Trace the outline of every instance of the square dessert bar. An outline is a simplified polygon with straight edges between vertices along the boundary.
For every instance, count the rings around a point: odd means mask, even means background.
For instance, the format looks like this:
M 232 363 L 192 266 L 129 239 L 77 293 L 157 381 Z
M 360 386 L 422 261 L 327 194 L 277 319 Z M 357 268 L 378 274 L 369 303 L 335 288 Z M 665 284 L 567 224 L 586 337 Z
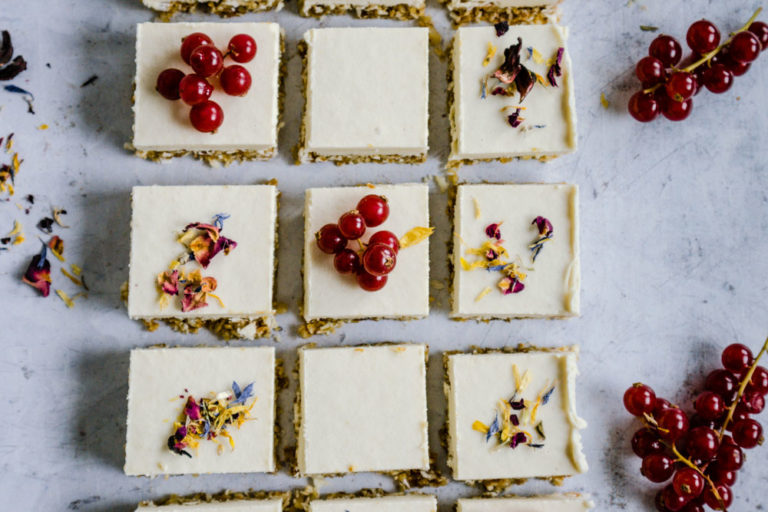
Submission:
M 578 224 L 578 186 L 566 184 L 496 184 L 468 185 L 458 186 L 454 211 L 452 317 L 456 319 L 503 319 L 537 317 L 560 318 L 578 316 L 580 311 L 580 274 Z
M 306 17 L 315 17 L 319 18 L 328 15 L 345 14 L 349 12 L 359 18 L 388 18 L 400 20 L 406 20 L 415 19 L 424 14 L 426 0 L 299 0 L 299 14 Z
M 273 303 L 276 233 L 277 189 L 271 185 L 250 186 L 160 186 L 134 187 L 132 197 L 131 248 L 127 303 L 130 318 L 154 324 L 161 320 L 180 332 L 195 332 L 204 326 L 224 338 L 242 338 L 251 339 L 268 336 L 275 325 Z
M 245 348 L 207 348 L 133 349 L 130 360 L 125 474 L 137 476 L 150 476 L 174 474 L 271 472 L 275 469 L 274 449 L 275 425 L 275 352 L 273 347 Z
M 347 497 L 328 499 L 314 500 L 310 502 L 308 512 L 437 512 L 437 499 L 431 495 L 412 494 L 408 495 L 372 497 Z
M 573 493 L 567 494 L 556 494 L 543 496 L 495 498 L 485 499 L 481 498 L 465 499 L 459 499 L 457 505 L 457 512 L 584 512 L 593 508 L 594 504 L 587 496 L 583 496 Z
M 514 24 L 522 24 L 546 23 L 553 19 L 559 18 L 559 11 L 558 7 L 562 0 L 442 0 L 446 5 L 454 24 L 461 24 L 482 21 L 494 23 L 501 22 L 506 22 Z
M 142 23 L 137 26 L 133 148 L 138 156 L 152 160 L 163 160 L 188 154 L 211 163 L 229 164 L 233 161 L 270 159 L 276 152 L 279 125 L 279 114 L 281 99 L 281 29 L 277 23 Z M 247 34 L 256 42 L 257 52 L 250 62 L 235 63 L 230 56 L 224 58 L 224 68 L 237 63 L 249 72 L 252 82 L 249 90 L 242 96 L 232 96 L 224 92 L 216 76 L 207 79 L 214 90 L 209 99 L 219 105 L 223 112 L 223 123 L 212 133 L 197 131 L 190 119 L 191 107 L 180 99 L 168 100 L 156 89 L 159 74 L 166 69 L 175 68 L 186 74 L 193 74 L 192 68 L 181 59 L 180 48 L 183 38 L 198 31 L 211 37 L 216 48 L 225 53 L 230 40 L 234 35 Z
M 410 236 L 417 232 L 429 233 L 428 185 L 419 184 L 402 184 L 329 188 L 310 188 L 305 193 L 305 236 L 303 272 L 304 286 L 303 316 L 308 325 L 343 320 L 378 319 L 383 318 L 408 319 L 426 317 L 429 312 L 429 239 L 415 240 Z M 383 224 L 366 230 L 360 240 L 366 244 L 374 233 L 388 231 L 400 239 L 400 248 L 396 256 L 395 268 L 387 275 L 386 286 L 376 291 L 367 291 L 360 286 L 354 274 L 341 274 L 334 267 L 334 255 L 323 252 L 318 246 L 317 234 L 326 224 L 336 224 L 342 214 L 355 209 L 362 198 L 371 195 L 382 196 L 389 208 L 389 215 Z M 346 248 L 356 251 L 360 248 L 358 241 L 347 241 Z M 405 238 L 411 238 L 412 245 L 406 247 Z
M 241 499 L 236 497 L 238 493 L 231 493 L 226 501 L 215 500 L 215 498 L 209 501 L 200 501 L 194 498 L 190 499 L 174 497 L 167 503 L 161 505 L 157 505 L 153 503 L 143 503 L 137 508 L 136 512 L 147 511 L 151 509 L 159 509 L 159 512 L 275 512 L 282 512 L 284 499 L 282 498 L 253 499 L 246 497 Z
M 430 465 L 428 445 L 426 389 L 426 346 L 419 344 L 394 344 L 370 346 L 322 348 L 303 347 L 299 351 L 299 387 L 297 413 L 297 458 L 299 473 L 303 475 L 323 475 L 369 471 L 378 472 L 395 472 L 405 470 L 428 470 Z
M 178 12 L 194 12 L 198 10 L 218 14 L 223 17 L 235 16 L 249 12 L 272 10 L 272 9 L 279 10 L 283 9 L 283 0 L 142 0 L 143 4 L 148 7 L 167 16 L 171 16 Z
M 455 353 L 444 356 L 447 375 L 446 391 L 448 400 L 449 465 L 456 480 L 477 482 L 484 485 L 490 481 L 500 482 L 503 487 L 521 479 L 537 477 L 554 479 L 585 472 L 588 465 L 582 451 L 580 432 L 587 424 L 576 414 L 575 391 L 578 351 L 577 347 L 566 347 L 558 349 L 542 350 L 526 348 L 507 351 L 491 351 L 463 354 Z
M 304 36 L 300 50 L 304 57 L 305 108 L 298 152 L 298 163 L 332 161 L 338 164 L 366 162 L 420 163 L 425 161 L 428 148 L 428 45 L 428 28 L 361 28 L 326 28 L 309 30 Z
M 449 74 L 449 104 L 452 140 L 449 164 L 455 165 L 492 160 L 507 161 L 514 158 L 530 158 L 545 160 L 575 151 L 577 144 L 575 102 L 570 58 L 565 48 L 567 29 L 555 25 L 511 25 L 506 33 L 491 26 L 460 27 L 454 39 Z

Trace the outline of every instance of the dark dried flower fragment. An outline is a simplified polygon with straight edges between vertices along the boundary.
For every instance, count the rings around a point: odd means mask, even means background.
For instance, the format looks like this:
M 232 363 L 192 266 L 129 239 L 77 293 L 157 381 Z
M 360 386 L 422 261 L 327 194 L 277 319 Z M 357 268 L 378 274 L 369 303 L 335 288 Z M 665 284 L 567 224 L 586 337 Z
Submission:
M 521 109 L 517 108 L 512 114 L 508 115 L 507 120 L 510 125 L 514 128 L 518 127 L 523 123 L 523 118 L 520 117 Z
M 500 223 L 492 223 L 486 227 L 485 232 L 488 238 L 494 238 L 497 240 L 501 240 Z
M 50 292 L 51 279 L 50 274 L 50 263 L 47 257 L 47 246 L 43 244 L 42 248 L 39 254 L 35 255 L 32 259 L 22 279 L 23 282 L 39 290 L 44 297 L 48 296 Z
M 92 76 L 88 78 L 85 82 L 82 83 L 80 87 L 82 88 L 86 87 L 95 83 L 99 77 L 97 76 L 99 75 L 92 75 Z
M 564 48 L 560 47 L 557 51 L 555 62 L 551 66 L 547 74 L 547 78 L 551 86 L 556 87 L 558 86 L 556 78 L 562 76 L 562 70 L 561 66 L 564 53 Z
M 17 76 L 22 72 L 27 69 L 27 64 L 23 57 L 19 55 L 13 59 L 10 63 L 1 68 L 0 69 L 0 81 L 5 81 L 13 79 Z
M 51 234 L 53 230 L 54 219 L 49 217 L 45 217 L 39 221 L 36 227 L 47 234 Z
M 7 64 L 11 59 L 14 51 L 12 43 L 10 33 L 6 30 L 2 30 L 2 40 L 0 43 L 0 66 Z
M 507 33 L 509 29 L 509 24 L 506 22 L 502 21 L 495 24 L 494 26 L 496 33 L 497 37 L 500 37 Z

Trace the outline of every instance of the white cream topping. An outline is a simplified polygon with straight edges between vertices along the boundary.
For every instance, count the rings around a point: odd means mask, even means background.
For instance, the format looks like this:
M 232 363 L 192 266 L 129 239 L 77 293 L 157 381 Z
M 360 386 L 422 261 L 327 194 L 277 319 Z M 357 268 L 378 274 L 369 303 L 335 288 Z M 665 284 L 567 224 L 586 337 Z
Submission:
M 455 206 L 453 259 L 454 271 L 452 317 L 467 318 L 569 317 L 580 315 L 580 272 L 578 226 L 578 186 L 569 184 L 491 184 L 487 185 L 462 185 L 458 187 Z M 488 239 L 485 228 L 492 223 L 500 223 L 502 245 L 509 253 L 506 261 L 517 262 L 527 277 L 522 281 L 525 287 L 520 293 L 504 295 L 498 286 L 503 273 L 479 268 L 464 271 L 460 258 L 471 264 L 482 257 L 467 253 L 471 249 L 480 248 Z M 529 245 L 538 238 L 538 231 L 532 223 L 539 215 L 547 218 L 553 225 L 553 238 L 545 242 L 534 263 Z
M 275 470 L 274 452 L 275 396 L 275 352 L 273 347 L 245 348 L 222 348 L 133 349 L 131 353 L 129 380 L 126 457 L 124 469 L 126 474 L 152 476 L 165 474 L 271 472 Z M 200 441 L 198 450 L 190 449 L 192 458 L 174 453 L 168 449 L 167 440 L 173 432 L 173 423 L 183 411 L 186 400 L 179 395 L 192 395 L 197 399 L 209 397 L 220 392 L 230 392 L 233 380 L 243 388 L 252 382 L 255 401 L 248 420 L 239 428 L 232 426 L 227 430 L 235 442 L 235 449 L 231 449 L 225 436 L 212 441 Z
M 300 370 L 299 391 L 301 395 L 300 422 L 297 455 L 300 472 L 305 475 L 374 471 L 388 471 L 429 468 L 426 390 L 425 346 L 417 344 L 379 346 L 323 348 L 304 348 L 299 351 Z
M 410 496 L 391 496 L 372 498 L 347 498 L 310 501 L 309 512 L 437 512 L 437 502 L 435 496 L 412 495 Z
M 135 117 L 133 146 L 140 151 L 210 150 L 225 151 L 250 150 L 266 150 L 277 146 L 278 98 L 280 54 L 280 29 L 277 23 L 208 23 L 142 23 L 137 26 L 136 61 L 136 82 L 134 110 Z M 180 58 L 180 46 L 183 38 L 194 32 L 203 32 L 210 36 L 219 50 L 225 51 L 232 36 L 242 33 L 250 34 L 257 43 L 258 50 L 254 60 L 242 64 L 251 74 L 252 84 L 248 93 L 242 97 L 228 96 L 222 89 L 217 78 L 209 78 L 215 89 L 210 99 L 222 107 L 224 114 L 223 125 L 214 133 L 203 133 L 196 130 L 189 120 L 190 107 L 180 100 L 167 100 L 156 91 L 156 80 L 161 71 L 168 68 L 176 68 L 190 74 L 193 70 Z M 225 65 L 236 64 L 230 59 L 225 59 Z
M 513 354 L 496 353 L 480 354 L 459 354 L 450 356 L 448 363 L 449 383 L 449 460 L 455 480 L 475 480 L 564 476 L 585 472 L 589 468 L 582 452 L 579 430 L 587 425 L 576 413 L 575 392 L 576 362 L 578 351 L 575 347 L 559 352 L 536 352 Z M 517 366 L 521 378 L 528 372 L 529 383 L 521 394 L 522 398 L 535 403 L 542 392 L 554 387 L 548 403 L 537 408 L 535 423 L 541 422 L 545 438 L 541 440 L 528 416 L 519 411 L 520 427 L 543 446 L 538 448 L 522 445 L 512 448 L 505 445 L 499 446 L 494 438 L 487 442 L 485 434 L 472 428 L 476 420 L 490 427 L 496 414 L 499 400 L 509 400 L 514 396 L 516 386 L 513 365 Z
M 389 218 L 382 225 L 367 229 L 362 241 L 366 241 L 375 231 L 389 230 L 400 238 L 414 227 L 429 227 L 428 185 L 419 184 L 403 184 L 333 188 L 315 188 L 306 190 L 305 215 L 304 277 L 304 304 L 303 315 L 306 321 L 325 318 L 338 319 L 425 317 L 429 312 L 429 239 L 401 250 L 397 255 L 396 267 L 388 276 L 388 284 L 379 291 L 369 292 L 360 288 L 354 276 L 338 274 L 333 265 L 333 255 L 325 254 L 317 248 L 315 233 L 328 223 L 336 223 L 342 214 L 355 208 L 361 198 L 371 193 L 387 197 L 390 210 Z M 357 249 L 357 242 L 349 242 L 348 247 Z
M 254 318 L 273 315 L 272 305 L 277 188 L 270 185 L 251 186 L 148 186 L 134 187 L 132 198 L 131 247 L 129 279 L 128 312 L 132 319 L 147 319 L 163 317 L 190 318 Z M 228 254 L 218 253 L 205 270 L 193 260 L 182 268 L 189 270 L 200 269 L 202 275 L 216 278 L 217 288 L 213 293 L 222 299 L 223 306 L 214 298 L 209 298 L 207 307 L 183 313 L 179 297 L 171 297 L 166 306 L 162 306 L 156 282 L 157 275 L 169 268 L 170 263 L 184 254 L 185 248 L 176 238 L 188 224 L 195 222 L 211 223 L 214 216 L 221 213 L 231 215 L 223 223 L 222 235 L 235 241 L 238 245 Z
M 457 512 L 583 512 L 593 508 L 594 504 L 588 496 L 569 494 L 554 494 L 549 496 L 516 497 L 484 499 L 480 498 L 464 499 L 458 499 Z
M 306 95 L 306 151 L 324 155 L 420 155 L 426 153 L 428 146 L 428 45 L 428 28 L 367 28 L 334 28 L 312 29 L 305 34 L 304 38 L 308 45 L 308 83 Z
M 562 61 L 562 76 L 557 78 L 558 87 L 552 87 L 547 80 L 547 74 L 559 48 L 566 45 L 567 29 L 556 25 L 512 25 L 506 34 L 498 38 L 493 26 L 462 27 L 458 29 L 453 45 L 454 72 L 454 131 L 450 159 L 478 159 L 523 156 L 556 156 L 574 151 L 577 145 L 575 107 L 571 61 L 566 48 Z M 518 37 L 522 39 L 521 64 L 542 77 L 547 86 L 537 83 L 521 103 L 518 93 L 512 96 L 491 95 L 496 79 L 489 79 L 485 99 L 481 95 L 483 79 L 494 72 L 504 61 L 504 50 L 517 42 Z M 518 107 L 525 107 L 519 114 L 524 120 L 519 127 L 513 128 L 506 118 Z M 487 66 L 483 65 L 489 54 L 489 43 L 497 48 Z
M 188 503 L 176 505 L 166 505 L 158 507 L 151 505 L 143 505 L 138 508 L 136 512 L 151 509 L 158 509 L 162 512 L 194 512 L 198 511 L 205 512 L 282 512 L 282 499 L 272 499 L 270 500 L 247 500 L 223 502 L 219 503 L 214 502 L 208 503 Z

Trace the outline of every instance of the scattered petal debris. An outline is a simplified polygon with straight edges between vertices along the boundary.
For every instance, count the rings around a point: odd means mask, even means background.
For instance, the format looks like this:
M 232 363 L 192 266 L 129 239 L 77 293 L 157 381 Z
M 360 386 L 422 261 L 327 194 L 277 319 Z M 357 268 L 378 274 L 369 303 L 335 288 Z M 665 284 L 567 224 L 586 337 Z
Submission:
M 610 105 L 610 104 L 605 94 L 606 93 L 601 93 L 600 100 L 601 104 L 603 108 L 608 109 Z
M 88 78 L 85 82 L 82 83 L 80 87 L 83 88 L 94 84 L 98 79 L 98 75 L 92 75 L 92 76 Z
M 25 273 L 22 278 L 23 282 L 39 290 L 43 297 L 47 297 L 50 292 L 51 281 L 50 272 L 50 263 L 47 257 L 47 247 L 44 243 L 40 252 L 33 257 Z
M 497 37 L 500 37 L 507 33 L 509 29 L 509 24 L 506 22 L 502 21 L 495 24 L 494 27 Z
M 24 89 L 14 85 L 5 85 L 4 90 L 12 93 L 21 94 L 28 106 L 28 113 L 35 114 L 34 105 L 34 95 L 30 92 Z
M 47 234 L 51 234 L 53 230 L 54 219 L 50 217 L 44 217 L 38 222 L 37 227 L 39 229 L 43 232 Z
M 553 239 L 553 227 L 550 221 L 546 218 L 542 216 L 537 216 L 530 225 L 535 225 L 538 231 L 538 237 L 528 246 L 532 253 L 532 261 L 535 262 L 545 243 Z
M 654 32 L 658 31 L 658 27 L 650 25 L 640 25 L 640 29 L 643 31 L 648 32 Z
M 399 239 L 400 248 L 403 249 L 417 244 L 429 238 L 433 234 L 435 227 L 414 227 Z
M 68 228 L 71 226 L 63 224 L 62 220 L 61 219 L 61 215 L 66 215 L 67 211 L 64 209 L 57 208 L 53 208 L 53 212 L 52 213 L 54 222 L 58 225 L 63 228 Z

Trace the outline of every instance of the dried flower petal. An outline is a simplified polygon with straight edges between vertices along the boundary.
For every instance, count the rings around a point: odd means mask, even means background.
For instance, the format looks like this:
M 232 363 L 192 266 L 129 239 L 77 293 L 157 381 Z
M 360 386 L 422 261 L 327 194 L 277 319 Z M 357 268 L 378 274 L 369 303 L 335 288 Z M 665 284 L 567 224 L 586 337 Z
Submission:
M 207 296 L 217 288 L 217 283 L 214 277 L 201 277 L 200 271 L 198 270 L 191 273 L 183 292 L 182 303 L 182 312 L 188 312 L 208 306 L 207 300 Z
M 494 26 L 496 33 L 497 37 L 500 37 L 504 35 L 509 29 L 509 24 L 506 22 L 502 21 L 495 24 Z
M 486 235 L 490 238 L 494 238 L 500 241 L 501 237 L 500 227 L 501 223 L 492 223 L 486 227 L 485 231 Z
M 520 117 L 521 109 L 517 108 L 512 114 L 508 115 L 507 120 L 510 125 L 515 128 L 521 125 L 524 119 Z
M 562 76 L 562 70 L 561 66 L 564 53 L 564 48 L 560 47 L 557 51 L 555 62 L 551 66 L 547 74 L 547 78 L 551 86 L 556 87 L 558 86 L 556 78 Z
M 400 249 L 406 248 L 417 244 L 429 238 L 434 231 L 434 227 L 414 227 L 401 237 L 399 241 Z
M 23 282 L 39 290 L 44 297 L 48 296 L 50 292 L 51 281 L 50 272 L 51 267 L 47 257 L 47 247 L 43 245 L 41 252 L 33 257 L 22 279 Z
M 180 275 L 179 270 L 175 269 L 173 270 L 167 270 L 157 275 L 157 285 L 160 289 L 162 293 L 173 296 L 179 295 L 179 281 Z

